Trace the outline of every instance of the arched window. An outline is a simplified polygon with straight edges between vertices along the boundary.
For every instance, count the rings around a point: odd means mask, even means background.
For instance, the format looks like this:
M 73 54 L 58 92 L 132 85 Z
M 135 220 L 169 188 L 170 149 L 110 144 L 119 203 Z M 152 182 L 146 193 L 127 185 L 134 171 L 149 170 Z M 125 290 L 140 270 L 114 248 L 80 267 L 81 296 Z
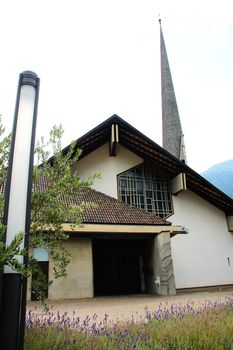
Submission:
M 123 202 L 145 210 L 145 211 L 154 213 L 163 218 L 166 218 L 172 214 L 173 214 L 173 209 L 172 200 L 169 182 L 160 178 L 160 177 L 151 170 L 143 166 L 138 166 L 122 173 L 117 176 L 118 186 L 118 198 Z

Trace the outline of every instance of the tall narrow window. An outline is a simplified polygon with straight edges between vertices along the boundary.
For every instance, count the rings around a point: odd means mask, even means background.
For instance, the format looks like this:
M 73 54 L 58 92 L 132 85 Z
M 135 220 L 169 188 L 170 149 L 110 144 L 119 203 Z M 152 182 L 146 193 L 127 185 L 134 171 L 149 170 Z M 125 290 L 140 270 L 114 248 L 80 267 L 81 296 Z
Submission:
M 45 282 L 46 282 L 44 286 L 43 291 L 44 292 L 46 297 L 48 297 L 48 281 L 49 269 L 48 252 L 46 249 L 40 248 L 34 248 L 33 251 L 33 257 L 37 260 L 38 264 L 38 266 L 44 276 Z M 38 275 L 34 273 L 32 275 L 32 281 L 31 296 L 31 300 L 33 301 L 38 300 L 39 296 L 36 293 L 33 287 L 34 281 L 35 280 L 38 278 Z
M 169 182 L 160 178 L 160 177 L 151 170 L 142 166 L 138 166 L 120 174 L 117 176 L 118 184 L 118 196 L 119 200 L 136 207 L 145 210 L 145 211 L 154 213 L 163 218 L 166 218 L 172 214 L 173 214 L 173 208 Z

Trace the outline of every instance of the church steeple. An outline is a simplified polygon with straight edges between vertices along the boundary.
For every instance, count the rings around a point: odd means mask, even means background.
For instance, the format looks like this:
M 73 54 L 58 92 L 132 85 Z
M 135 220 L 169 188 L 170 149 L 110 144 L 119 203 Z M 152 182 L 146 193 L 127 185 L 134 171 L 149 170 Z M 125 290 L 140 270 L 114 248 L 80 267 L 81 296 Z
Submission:
M 162 99 L 162 132 L 163 138 L 162 142 L 163 147 L 173 155 L 182 161 L 187 162 L 186 158 L 184 142 L 182 129 L 176 100 L 175 93 L 166 50 L 161 24 L 161 20 L 159 20 L 160 26 L 160 41 L 161 63 L 161 77 Z

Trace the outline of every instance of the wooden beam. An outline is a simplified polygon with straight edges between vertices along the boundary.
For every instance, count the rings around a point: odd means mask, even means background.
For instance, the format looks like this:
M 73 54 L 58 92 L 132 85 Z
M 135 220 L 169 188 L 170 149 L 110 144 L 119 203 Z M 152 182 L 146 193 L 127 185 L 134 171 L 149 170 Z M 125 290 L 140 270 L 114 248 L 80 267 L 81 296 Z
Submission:
M 111 129 L 111 137 L 109 145 L 109 155 L 112 156 L 116 156 L 117 154 L 117 145 L 119 142 L 119 138 L 118 125 L 116 124 L 112 124 Z
M 228 231 L 233 232 L 233 215 L 228 216 L 226 218 L 228 227 Z
M 184 173 L 180 173 L 171 180 L 171 191 L 173 195 L 177 194 L 182 191 L 185 190 L 187 190 L 186 179 L 186 174 Z
M 73 228 L 72 225 L 67 223 L 62 225 L 63 230 L 67 232 L 72 232 L 103 233 L 111 233 L 116 234 L 114 233 L 145 234 L 143 233 L 150 234 L 158 234 L 168 232 L 173 236 L 176 234 L 183 234 L 188 233 L 188 230 L 182 226 L 177 225 L 173 226 L 157 225 L 159 226 L 141 225 L 126 225 L 104 224 L 84 224 L 80 227 Z

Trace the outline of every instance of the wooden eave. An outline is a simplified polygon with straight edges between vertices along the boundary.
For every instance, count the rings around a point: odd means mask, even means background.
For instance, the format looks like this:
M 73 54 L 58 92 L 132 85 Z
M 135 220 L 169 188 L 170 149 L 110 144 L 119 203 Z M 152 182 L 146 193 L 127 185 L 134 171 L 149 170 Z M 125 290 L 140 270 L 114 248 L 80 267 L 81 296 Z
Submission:
M 187 188 L 200 196 L 207 201 L 220 209 L 226 213 L 226 215 L 232 215 L 233 213 L 233 200 L 223 192 L 217 188 L 208 181 L 188 167 L 187 167 L 186 174 Z
M 185 164 L 129 124 L 116 115 L 114 115 L 77 140 L 76 143 L 76 148 L 80 148 L 83 151 L 80 159 L 86 156 L 110 140 L 111 136 L 111 128 L 114 123 L 118 125 L 119 135 L 119 144 L 125 147 L 146 161 L 151 162 L 155 166 L 163 170 L 169 180 L 170 179 L 182 172 L 186 174 L 187 188 L 195 193 L 229 215 L 233 215 L 233 200 Z M 62 151 L 65 153 L 69 150 L 69 146 Z

